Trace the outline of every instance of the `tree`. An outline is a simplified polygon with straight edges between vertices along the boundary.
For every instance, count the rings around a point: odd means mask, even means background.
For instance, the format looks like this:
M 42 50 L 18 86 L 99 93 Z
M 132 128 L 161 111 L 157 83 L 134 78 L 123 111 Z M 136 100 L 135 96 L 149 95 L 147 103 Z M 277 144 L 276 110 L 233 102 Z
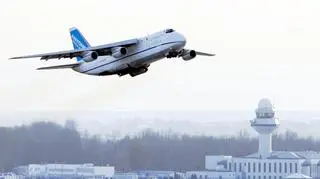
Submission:
M 49 122 L 37 122 L 27 126 L 11 127 L 0 127 L 0 169 L 9 170 L 15 166 L 33 163 L 85 163 L 89 162 L 98 165 L 104 165 L 108 164 L 113 165 L 118 169 L 125 171 L 149 169 L 154 170 L 173 170 L 177 171 L 196 170 L 204 170 L 204 159 L 205 155 L 222 155 L 243 156 L 257 151 L 259 141 L 255 138 L 250 138 L 245 133 L 239 136 L 223 137 L 201 136 L 195 136 L 160 133 L 149 130 L 141 132 L 140 134 L 132 137 L 127 136 L 118 140 L 102 140 L 99 135 L 91 136 L 88 133 L 82 134 L 76 130 L 75 123 L 69 121 L 63 126 Z M 278 134 L 273 136 L 273 144 L 275 150 L 291 150 L 295 151 L 308 150 L 320 150 L 320 141 L 310 138 L 299 138 L 297 134 L 289 131 L 284 134 Z M 192 175 L 193 179 L 198 176 Z

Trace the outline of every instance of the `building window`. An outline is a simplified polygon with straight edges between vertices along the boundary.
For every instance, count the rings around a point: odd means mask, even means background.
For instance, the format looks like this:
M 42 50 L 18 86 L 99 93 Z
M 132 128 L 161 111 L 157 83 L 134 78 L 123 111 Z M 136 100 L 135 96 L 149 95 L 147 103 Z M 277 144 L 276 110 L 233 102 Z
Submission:
M 277 179 L 277 176 L 274 176 L 274 179 Z
M 237 166 L 235 162 L 234 164 L 234 170 L 236 173 L 237 170 Z
M 282 176 L 279 176 L 279 179 L 282 179 Z
M 273 172 L 271 171 L 271 163 L 269 163 L 269 173 Z M 271 176 L 270 176 L 271 177 Z M 271 178 L 270 178 L 271 179 Z
M 271 176 L 269 176 L 269 179 L 271 179 Z
M 229 163 L 229 169 L 231 172 L 231 163 Z
M 253 163 L 253 172 L 256 172 L 256 163 Z
M 250 175 L 248 175 L 248 179 L 250 179 Z
M 295 164 L 295 173 L 299 172 L 298 171 L 298 166 L 296 162 Z
M 250 163 L 248 161 L 248 170 L 249 174 L 251 171 L 250 167 Z
M 276 163 L 274 163 L 274 173 L 277 173 L 277 170 Z M 276 179 L 276 178 L 275 177 L 275 179 Z
M 242 163 L 239 163 L 239 170 L 241 173 L 242 169 Z
M 259 176 L 258 179 L 261 179 L 261 176 Z
M 289 164 L 290 173 L 292 173 L 292 163 Z
M 219 176 L 219 179 L 222 179 L 222 176 Z
M 287 163 L 284 163 L 284 173 L 287 173 Z
M 266 179 L 266 176 L 264 176 L 263 179 Z
M 256 176 L 254 174 L 253 179 L 256 179 Z
M 266 163 L 264 163 L 264 173 L 266 173 Z
M 282 173 L 282 163 L 279 163 L 279 173 Z
M 261 172 L 261 163 L 258 163 L 258 172 Z

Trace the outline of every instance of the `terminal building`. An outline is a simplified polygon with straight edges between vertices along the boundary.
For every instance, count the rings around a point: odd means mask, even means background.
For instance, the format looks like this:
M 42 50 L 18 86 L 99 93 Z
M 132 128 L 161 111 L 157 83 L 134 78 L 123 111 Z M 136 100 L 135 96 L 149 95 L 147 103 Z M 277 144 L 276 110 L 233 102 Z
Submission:
M 147 170 L 144 170 L 140 171 L 135 171 L 128 173 L 115 172 L 114 179 L 185 179 L 185 174 L 180 172 L 170 171 L 163 171 Z
M 272 133 L 280 126 L 280 122 L 276 115 L 275 110 L 269 99 L 261 99 L 255 112 L 256 116 L 250 123 L 251 127 L 257 132 L 259 133 L 259 148 L 257 152 L 249 155 L 240 157 L 224 156 L 205 156 L 205 164 L 206 172 L 202 173 L 202 177 L 196 177 L 205 179 L 210 178 L 208 175 L 211 171 L 215 173 L 218 179 L 225 178 L 221 176 L 226 172 L 232 172 L 229 174 L 235 178 L 233 179 L 289 179 L 293 178 L 298 179 L 307 179 L 309 178 L 320 179 L 320 153 L 313 151 L 272 151 Z
M 60 178 L 67 179 L 111 179 L 114 177 L 115 169 L 113 166 L 95 166 L 92 164 L 79 164 L 81 165 L 73 164 L 28 164 L 30 165 L 20 166 L 13 169 L 13 170 L 17 175 L 24 176 L 24 178 L 31 179 L 62 179 Z

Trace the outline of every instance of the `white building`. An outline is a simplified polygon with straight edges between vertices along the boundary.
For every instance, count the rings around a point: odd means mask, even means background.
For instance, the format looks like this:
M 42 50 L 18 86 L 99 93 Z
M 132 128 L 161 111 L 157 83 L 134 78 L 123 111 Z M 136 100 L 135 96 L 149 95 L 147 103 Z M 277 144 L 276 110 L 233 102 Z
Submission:
M 116 174 L 115 172 L 114 179 L 139 179 L 139 178 L 138 174 L 133 172 L 125 173 L 117 172 Z
M 25 176 L 29 178 L 74 178 L 97 179 L 109 179 L 113 178 L 115 170 L 113 166 L 95 166 L 92 164 L 82 164 L 78 165 L 72 164 L 28 164 L 30 165 L 16 167 L 14 170 L 17 174 Z
M 185 174 L 183 173 L 172 171 L 166 171 L 148 170 L 144 170 L 140 171 L 135 171 L 127 173 L 126 171 L 125 173 L 119 172 L 115 173 L 114 178 L 115 179 L 183 179 L 185 178 Z
M 236 172 L 229 171 L 225 170 L 214 170 L 210 171 L 190 171 L 186 172 L 186 179 L 235 179 L 237 174 L 236 173 Z
M 251 127 L 259 133 L 259 149 L 257 153 L 250 154 L 250 155 L 241 157 L 223 156 L 206 156 L 206 161 L 205 166 L 207 170 L 211 170 L 224 169 L 231 172 L 235 172 L 236 179 L 280 179 L 296 177 L 302 177 L 306 178 L 311 177 L 316 179 L 320 179 L 320 153 L 312 151 L 301 151 L 297 152 L 293 151 L 272 151 L 272 132 L 278 128 L 280 123 L 277 117 L 276 117 L 274 108 L 268 99 L 262 99 L 259 103 L 256 111 L 256 118 L 250 121 Z
M 312 177 L 304 175 L 304 174 L 299 173 L 295 173 L 290 175 L 289 175 L 284 178 L 287 179 L 311 179 Z
M 22 176 L 17 175 L 13 173 L 0 173 L 0 179 L 24 179 L 24 177 Z

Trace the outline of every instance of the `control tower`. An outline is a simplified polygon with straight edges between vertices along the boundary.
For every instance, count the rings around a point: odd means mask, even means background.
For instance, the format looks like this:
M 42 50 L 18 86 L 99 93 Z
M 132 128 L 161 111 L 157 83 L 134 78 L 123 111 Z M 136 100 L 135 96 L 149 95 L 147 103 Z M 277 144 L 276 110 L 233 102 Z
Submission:
M 258 153 L 261 158 L 265 158 L 269 157 L 272 151 L 272 132 L 276 129 L 277 129 L 279 125 L 279 121 L 275 116 L 275 112 L 274 108 L 269 99 L 261 99 L 256 110 L 256 118 L 250 121 L 251 125 L 259 134 L 259 149 Z

